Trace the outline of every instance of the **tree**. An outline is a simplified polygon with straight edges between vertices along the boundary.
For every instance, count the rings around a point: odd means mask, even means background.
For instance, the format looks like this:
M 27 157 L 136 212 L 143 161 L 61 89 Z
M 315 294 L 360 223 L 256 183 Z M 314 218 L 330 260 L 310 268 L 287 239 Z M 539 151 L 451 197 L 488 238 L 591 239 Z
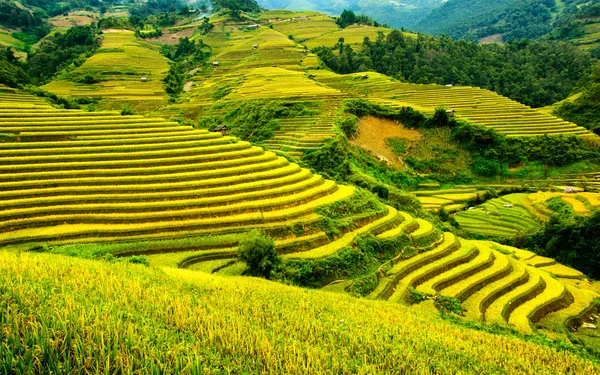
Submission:
M 269 279 L 272 271 L 278 267 L 281 263 L 281 258 L 275 249 L 275 245 L 273 240 L 258 230 L 254 229 L 247 234 L 244 239 L 240 240 L 238 255 L 240 260 L 244 261 L 248 266 L 246 273 L 252 276 L 262 277 Z

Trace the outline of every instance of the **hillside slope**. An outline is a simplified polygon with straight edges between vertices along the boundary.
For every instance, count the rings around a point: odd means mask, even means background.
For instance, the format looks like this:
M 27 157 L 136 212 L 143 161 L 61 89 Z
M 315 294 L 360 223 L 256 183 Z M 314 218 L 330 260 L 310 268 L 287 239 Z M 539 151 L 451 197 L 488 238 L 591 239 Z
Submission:
M 338 0 L 334 1 L 314 0 L 293 1 L 289 0 L 259 0 L 258 3 L 263 7 L 269 9 L 312 10 L 323 12 L 336 16 L 342 13 L 346 9 L 351 10 L 357 13 L 366 15 L 382 23 L 398 28 L 405 28 L 412 29 L 418 22 L 429 14 L 434 9 L 442 5 L 444 0 L 405 0 L 401 1 L 387 0 Z
M 90 261 L 39 254 L 19 254 L 0 252 L 0 325 L 6 345 L 0 345 L 0 371 L 4 373 L 84 372 L 103 373 L 178 373 L 314 374 L 318 373 L 357 374 L 379 373 L 396 374 L 460 373 L 465 374 L 600 374 L 600 366 L 596 360 L 579 356 L 572 351 L 540 345 L 514 337 L 499 336 L 454 325 L 426 312 L 386 303 L 354 299 L 346 296 L 300 289 L 250 278 L 225 278 L 191 271 L 147 269 L 141 266 Z

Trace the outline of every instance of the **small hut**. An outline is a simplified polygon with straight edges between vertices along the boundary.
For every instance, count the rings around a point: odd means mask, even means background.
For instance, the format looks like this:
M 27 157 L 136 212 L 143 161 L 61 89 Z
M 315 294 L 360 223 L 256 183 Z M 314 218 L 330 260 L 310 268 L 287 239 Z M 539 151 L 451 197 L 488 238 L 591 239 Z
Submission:
M 451 118 L 455 117 L 455 110 L 449 109 L 451 110 L 446 110 L 446 115 L 447 113 L 448 117 L 453 117 Z
M 220 132 L 223 136 L 225 136 L 229 134 L 229 128 L 225 125 L 220 125 L 216 127 L 214 131 L 216 132 Z
M 575 188 L 573 187 L 565 187 L 564 189 L 564 193 L 569 194 L 573 194 L 577 192 Z
M 219 62 L 215 61 L 214 63 L 213 61 L 213 66 L 215 67 L 219 66 Z
M 316 79 L 316 76 L 312 74 L 311 73 L 308 77 L 309 79 L 314 80 Z
M 368 74 L 364 74 L 359 78 L 364 79 L 368 79 L 369 78 Z
M 258 29 L 259 25 L 257 24 L 251 24 L 253 25 L 248 25 L 247 28 L 249 30 L 253 30 Z
M 256 49 L 260 46 L 258 44 L 254 44 L 253 47 L 255 49 Z
M 141 77 L 141 82 L 147 82 L 147 77 Z

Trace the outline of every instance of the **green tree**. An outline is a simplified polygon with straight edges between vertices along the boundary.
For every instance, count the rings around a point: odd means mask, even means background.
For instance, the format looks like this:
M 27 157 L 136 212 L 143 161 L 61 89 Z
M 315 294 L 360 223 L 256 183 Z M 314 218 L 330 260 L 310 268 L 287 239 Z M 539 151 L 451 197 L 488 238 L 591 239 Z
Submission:
M 238 255 L 240 260 L 244 261 L 248 266 L 246 273 L 253 276 L 262 277 L 269 279 L 272 271 L 278 267 L 281 263 L 281 258 L 275 249 L 275 244 L 273 240 L 261 232 L 255 229 L 249 232 L 244 239 L 240 241 Z

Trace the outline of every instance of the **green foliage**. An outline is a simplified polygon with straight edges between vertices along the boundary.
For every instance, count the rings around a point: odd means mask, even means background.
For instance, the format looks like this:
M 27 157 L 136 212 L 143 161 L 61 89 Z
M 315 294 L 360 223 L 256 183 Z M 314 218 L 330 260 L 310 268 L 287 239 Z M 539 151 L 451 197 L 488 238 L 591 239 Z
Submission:
M 197 28 L 200 32 L 201 35 L 205 35 L 209 33 L 212 30 L 214 26 L 214 24 L 210 23 L 210 21 L 208 17 L 204 17 L 203 21 Z
M 309 168 L 313 169 L 327 178 L 340 182 L 346 181 L 352 173 L 349 161 L 349 144 L 346 138 L 341 137 L 337 137 L 326 141 L 322 148 L 306 150 L 302 160 Z
M 87 57 L 91 56 L 99 46 L 99 42 L 97 36 L 97 29 L 93 26 L 76 26 L 67 30 L 64 34 L 59 32 L 51 37 L 44 40 L 33 52 L 29 54 L 26 65 L 28 74 L 36 81 L 40 83 L 44 83 L 51 79 L 56 73 L 68 67 L 72 64 L 77 66 L 83 63 Z
M 65 97 L 59 96 L 53 93 L 43 89 L 31 86 L 27 86 L 24 91 L 27 93 L 40 97 L 45 98 L 58 107 L 66 109 L 80 109 L 82 105 L 95 103 L 98 99 L 88 98 L 77 98 Z
M 392 150 L 396 155 L 401 155 L 405 154 L 408 150 L 408 140 L 404 138 L 386 138 L 386 143 Z
M 374 103 L 364 99 L 352 99 L 344 101 L 344 111 L 359 117 L 372 116 L 401 122 L 404 126 L 412 128 L 419 128 L 424 126 L 427 120 L 426 116 L 410 107 L 403 107 L 397 110 L 392 108 Z
M 447 35 L 456 39 L 463 38 L 475 41 L 479 38 L 495 34 L 502 34 L 504 40 L 519 40 L 525 38 L 534 39 L 549 33 L 552 29 L 553 15 L 555 8 L 555 0 L 523 0 L 519 1 L 505 0 L 454 0 L 443 4 L 440 8 L 436 9 L 419 24 L 419 30 L 431 33 Z
M 227 85 L 223 85 L 216 88 L 211 94 L 211 99 L 215 101 L 217 101 L 223 98 L 233 91 L 232 87 Z
M 201 40 L 191 40 L 187 37 L 183 38 L 180 38 L 178 45 L 163 45 L 161 46 L 163 54 L 172 61 L 179 62 L 185 61 L 189 64 L 194 64 L 206 61 L 210 57 L 210 53 L 208 50 L 208 46 Z
M 337 73 L 344 74 L 367 70 L 371 70 L 406 81 L 415 83 L 458 84 L 476 86 L 488 89 L 531 106 L 538 107 L 552 104 L 569 96 L 577 86 L 582 78 L 589 74 L 592 63 L 590 55 L 570 44 L 538 41 L 532 42 L 526 40 L 502 45 L 492 44 L 480 45 L 462 40 L 454 41 L 448 37 L 437 38 L 420 34 L 417 38 L 409 38 L 397 29 L 385 36 L 381 33 L 375 42 L 365 38 L 362 48 L 357 52 L 348 44 L 341 42 L 332 47 L 320 47 L 314 50 L 327 66 Z
M 26 72 L 24 67 L 15 56 L 11 48 L 0 48 L 0 83 L 10 87 L 18 87 L 28 83 L 30 79 Z
M 400 236 L 383 242 L 370 234 L 355 240 L 356 246 L 349 246 L 328 257 L 315 260 L 290 260 L 285 262 L 279 273 L 275 275 L 275 279 L 291 284 L 314 288 L 320 288 L 336 280 L 352 278 L 358 279 L 367 278 L 363 281 L 359 281 L 356 292 L 365 294 L 375 280 L 370 279 L 380 264 L 403 252 L 408 246 L 410 239 L 406 236 Z
M 279 129 L 279 124 L 278 119 L 296 116 L 305 109 L 304 104 L 296 102 L 289 102 L 273 100 L 250 100 L 248 101 L 228 103 L 224 108 L 224 115 L 221 117 L 213 117 L 207 120 L 201 121 L 201 126 L 207 127 L 211 130 L 218 125 L 225 124 L 231 129 L 231 134 L 248 141 L 253 142 L 260 142 L 268 139 L 274 136 L 275 131 Z
M 349 10 L 344 10 L 338 18 L 336 18 L 336 22 L 341 28 L 345 28 L 352 25 L 357 24 L 373 26 L 379 26 L 379 23 L 376 21 L 374 21 L 369 17 L 363 14 L 357 16 L 353 11 Z
M 47 16 L 44 12 L 39 10 L 31 11 L 27 9 L 24 9 L 16 5 L 16 2 L 10 1 L 2 1 L 0 4 L 0 25 L 10 29 L 20 29 L 24 31 L 16 35 L 23 36 L 27 36 L 28 39 L 33 37 L 33 40 L 29 40 L 30 44 L 32 44 L 36 42 L 50 31 L 50 27 L 46 24 L 45 19 Z
M 225 8 L 235 11 L 250 12 L 260 12 L 260 7 L 255 0 L 213 0 L 212 2 L 215 10 L 219 10 Z
M 176 99 L 183 91 L 185 83 L 186 76 L 184 72 L 182 64 L 175 62 L 171 62 L 169 65 L 169 70 L 163 81 L 165 84 L 165 91 L 172 99 Z
M 371 293 L 378 286 L 379 280 L 377 274 L 373 272 L 373 274 L 362 277 L 354 280 L 349 290 L 350 294 L 351 294 L 357 297 L 364 297 Z
M 275 244 L 273 240 L 257 230 L 251 230 L 240 242 L 238 255 L 239 259 L 245 262 L 248 268 L 246 272 L 250 275 L 269 279 L 273 270 L 277 269 L 281 263 L 281 259 L 275 249 Z
M 347 115 L 337 119 L 336 122 L 336 126 L 345 134 L 347 138 L 352 138 L 358 134 L 358 118 L 353 115 Z
M 337 220 L 361 214 L 365 214 L 369 212 L 375 214 L 383 212 L 384 208 L 375 195 L 363 189 L 359 188 L 353 196 L 347 199 L 341 200 L 319 208 L 314 211 L 318 214 L 331 219 Z
M 409 286 L 407 291 L 408 291 L 409 302 L 412 304 L 417 304 L 425 301 L 431 298 L 430 296 L 424 293 L 417 291 L 414 287 L 410 286 Z
M 84 76 L 79 79 L 79 82 L 87 84 L 92 84 L 100 82 L 99 78 L 93 74 L 85 74 Z
M 600 230 L 600 211 L 596 210 L 586 217 L 580 217 L 574 214 L 571 210 L 566 208 L 555 200 L 549 204 L 556 212 L 552 215 L 548 223 L 537 233 L 526 239 L 526 245 L 538 254 L 556 259 L 560 263 L 570 266 L 595 279 L 600 278 L 600 238 L 598 234 Z
M 586 87 L 581 96 L 572 102 L 566 102 L 555 109 L 554 114 L 566 120 L 571 121 L 592 131 L 597 134 L 600 134 L 600 119 L 598 115 L 600 112 L 600 68 L 596 68 L 592 77 L 592 81 L 588 87 Z
M 121 115 L 127 116 L 128 115 L 135 115 L 136 113 L 132 107 L 128 104 L 124 104 L 122 107 L 121 111 Z
M 437 295 L 433 297 L 435 307 L 443 313 L 452 313 L 458 315 L 463 315 L 463 309 L 460 300 L 456 298 L 441 295 Z

